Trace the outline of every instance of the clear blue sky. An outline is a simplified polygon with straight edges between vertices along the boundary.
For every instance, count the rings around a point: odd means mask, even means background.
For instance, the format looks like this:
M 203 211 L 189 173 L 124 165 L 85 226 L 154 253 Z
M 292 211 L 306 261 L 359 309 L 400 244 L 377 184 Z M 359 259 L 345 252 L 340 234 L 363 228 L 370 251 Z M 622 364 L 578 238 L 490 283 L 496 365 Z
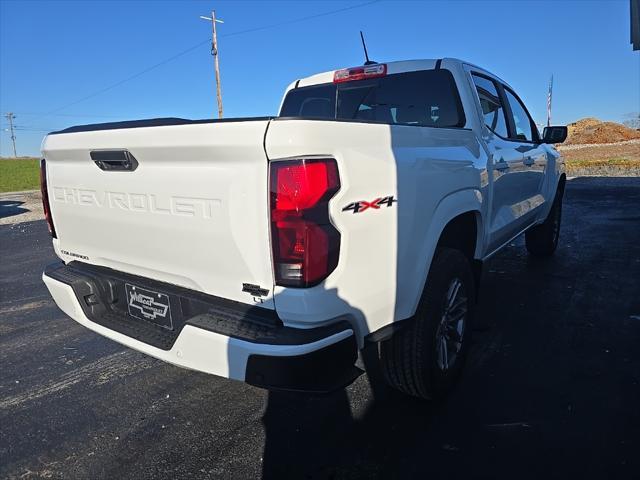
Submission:
M 0 0 L 0 113 L 16 112 L 18 155 L 37 155 L 45 132 L 76 124 L 167 116 L 203 118 L 213 115 L 215 102 L 209 23 L 198 18 L 215 6 L 218 16 L 226 22 L 218 28 L 225 116 L 275 115 L 284 89 L 292 80 L 318 72 L 360 64 L 363 56 L 357 30 L 364 29 L 371 57 L 378 61 L 453 56 L 476 63 L 499 75 L 516 88 L 538 122 L 545 121 L 546 93 L 549 76 L 554 73 L 554 123 L 567 123 L 586 116 L 621 122 L 640 109 L 640 52 L 633 52 L 629 40 L 629 0 L 586 1 L 383 1 L 345 10 L 368 1 L 125 1 L 28 1 Z M 138 73 L 201 42 L 194 50 L 82 102 L 71 104 Z M 1 135 L 1 155 L 9 155 L 11 148 L 8 132 Z M 290 23 L 285 22 L 342 9 L 335 13 Z M 6 129 L 4 116 L 0 125 Z

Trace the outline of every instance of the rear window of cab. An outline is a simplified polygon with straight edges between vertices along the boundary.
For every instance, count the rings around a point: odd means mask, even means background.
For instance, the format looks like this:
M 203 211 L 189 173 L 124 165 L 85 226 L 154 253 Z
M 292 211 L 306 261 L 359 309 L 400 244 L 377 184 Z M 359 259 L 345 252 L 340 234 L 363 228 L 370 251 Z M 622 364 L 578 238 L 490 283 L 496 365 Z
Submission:
M 461 100 L 451 72 L 447 70 L 439 69 L 394 74 L 372 79 L 350 81 L 342 83 L 328 83 L 296 88 L 288 92 L 283 103 L 279 117 L 285 117 L 362 121 L 398 125 L 408 125 L 447 128 L 464 127 L 465 121 Z

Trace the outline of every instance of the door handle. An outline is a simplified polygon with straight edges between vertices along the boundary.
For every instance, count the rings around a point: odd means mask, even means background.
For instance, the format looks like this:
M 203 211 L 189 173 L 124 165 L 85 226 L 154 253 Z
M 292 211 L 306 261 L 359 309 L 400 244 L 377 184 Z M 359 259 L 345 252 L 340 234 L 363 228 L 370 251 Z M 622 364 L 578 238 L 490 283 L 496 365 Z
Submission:
M 127 150 L 121 149 L 119 150 L 95 150 L 90 152 L 90 157 L 101 170 L 108 171 L 134 171 L 138 165 L 136 158 Z
M 526 156 L 523 161 L 524 165 L 528 166 L 532 166 L 535 162 L 534 158 L 529 156 Z
M 509 164 L 505 161 L 503 159 L 496 163 L 495 162 L 494 169 L 497 170 L 505 170 L 509 168 Z

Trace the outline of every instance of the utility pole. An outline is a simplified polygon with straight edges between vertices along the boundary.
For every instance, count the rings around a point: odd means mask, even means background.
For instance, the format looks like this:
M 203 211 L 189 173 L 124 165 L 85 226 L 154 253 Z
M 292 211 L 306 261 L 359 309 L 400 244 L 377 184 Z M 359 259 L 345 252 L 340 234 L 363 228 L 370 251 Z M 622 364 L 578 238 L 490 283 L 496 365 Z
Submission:
M 549 127 L 551 124 L 551 117 L 552 101 L 553 79 L 553 75 L 552 73 L 550 80 L 548 91 L 547 100 L 547 126 Z
M 223 112 L 221 88 L 220 74 L 218 56 L 218 52 L 216 28 L 216 23 L 225 23 L 221 20 L 215 18 L 215 10 L 212 10 L 211 17 L 201 16 L 199 17 L 212 22 L 212 48 L 211 52 L 214 58 L 214 63 L 216 83 L 216 89 L 218 113 L 218 118 L 223 118 Z
M 14 157 L 17 157 L 16 150 L 15 135 L 14 131 L 13 120 L 15 119 L 15 115 L 13 113 L 9 112 L 5 115 L 9 123 L 12 143 L 13 145 L 13 149 Z

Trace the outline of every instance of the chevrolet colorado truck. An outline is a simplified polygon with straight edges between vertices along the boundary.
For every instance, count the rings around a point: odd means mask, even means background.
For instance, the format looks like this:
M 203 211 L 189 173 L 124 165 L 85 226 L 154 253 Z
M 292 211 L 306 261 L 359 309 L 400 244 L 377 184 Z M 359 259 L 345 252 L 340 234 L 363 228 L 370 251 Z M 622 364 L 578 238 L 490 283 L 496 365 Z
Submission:
M 542 137 L 521 99 L 507 83 L 484 69 L 458 59 L 438 59 L 378 63 L 322 73 L 293 82 L 285 92 L 278 117 L 213 120 L 160 119 L 78 126 L 47 135 L 42 144 L 41 183 L 45 213 L 59 262 L 47 267 L 42 277 L 56 303 L 70 317 L 95 332 L 169 363 L 266 388 L 322 392 L 345 387 L 363 371 L 356 366 L 360 350 L 372 345 L 387 383 L 403 392 L 426 399 L 446 393 L 462 366 L 469 346 L 482 263 L 523 232 L 531 255 L 551 256 L 558 242 L 565 177 L 564 163 L 553 145 L 566 139 L 566 127 L 547 127 Z

